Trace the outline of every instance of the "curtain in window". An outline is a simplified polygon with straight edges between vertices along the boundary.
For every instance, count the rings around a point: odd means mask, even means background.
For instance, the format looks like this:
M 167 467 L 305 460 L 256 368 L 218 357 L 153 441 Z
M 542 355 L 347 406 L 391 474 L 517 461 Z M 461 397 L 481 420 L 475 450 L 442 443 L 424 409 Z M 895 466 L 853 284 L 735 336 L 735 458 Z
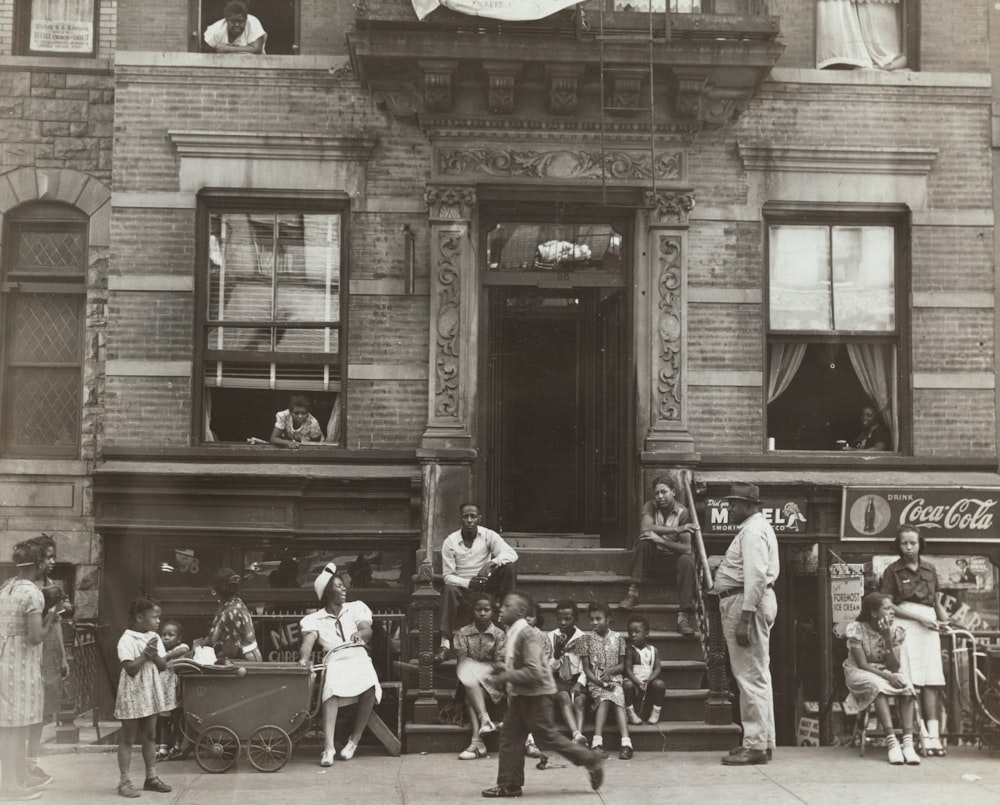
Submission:
M 342 408 L 340 395 L 337 395 L 326 427 L 325 441 L 330 444 L 339 445 L 341 413 Z
M 807 347 L 806 343 L 772 343 L 769 348 L 768 403 L 772 402 L 782 395 L 787 389 L 802 363 Z
M 885 68 L 903 56 L 901 29 L 900 0 L 858 0 L 857 9 L 860 25 L 866 47 L 871 60 L 879 67 Z
M 217 441 L 215 433 L 211 430 L 212 412 L 212 403 L 211 392 L 206 389 L 203 395 L 204 435 L 205 433 L 204 441 L 209 442 L 213 442 Z
M 898 451 L 898 409 L 894 392 L 895 371 L 893 346 L 889 344 L 874 344 L 852 343 L 847 345 L 848 354 L 856 374 L 864 390 L 875 404 L 883 421 L 890 430 L 893 451 Z
M 866 47 L 855 0 L 817 0 L 817 68 L 821 69 L 833 65 L 842 65 L 860 67 L 871 67 L 873 63 Z

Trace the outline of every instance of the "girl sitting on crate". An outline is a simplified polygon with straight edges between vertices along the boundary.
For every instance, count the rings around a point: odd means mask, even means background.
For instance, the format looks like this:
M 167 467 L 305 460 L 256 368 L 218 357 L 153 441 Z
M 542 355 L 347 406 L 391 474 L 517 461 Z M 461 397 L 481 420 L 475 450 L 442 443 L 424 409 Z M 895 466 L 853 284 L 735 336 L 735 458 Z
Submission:
M 322 691 L 324 744 L 320 765 L 326 767 L 333 765 L 335 753 L 334 732 L 341 698 L 358 697 L 354 727 L 349 739 L 340 752 L 341 760 L 350 760 L 354 755 L 375 704 L 381 700 L 382 693 L 374 667 L 365 648 L 371 642 L 373 617 L 370 608 L 361 601 L 346 602 L 347 588 L 334 563 L 328 563 L 315 579 L 314 590 L 324 607 L 302 618 L 299 624 L 303 635 L 299 664 L 305 667 L 309 665 L 313 648 L 317 641 L 325 654 L 325 671 Z
M 920 761 L 913 744 L 915 690 L 901 672 L 900 653 L 907 633 L 900 625 L 895 624 L 892 600 L 890 596 L 874 591 L 863 598 L 861 610 L 855 622 L 848 624 L 846 631 L 848 656 L 843 665 L 846 685 L 850 693 L 844 703 L 845 713 L 856 714 L 873 705 L 886 736 L 889 763 L 896 765 L 918 765 Z M 888 697 L 896 697 L 902 725 L 902 744 L 896 739 Z

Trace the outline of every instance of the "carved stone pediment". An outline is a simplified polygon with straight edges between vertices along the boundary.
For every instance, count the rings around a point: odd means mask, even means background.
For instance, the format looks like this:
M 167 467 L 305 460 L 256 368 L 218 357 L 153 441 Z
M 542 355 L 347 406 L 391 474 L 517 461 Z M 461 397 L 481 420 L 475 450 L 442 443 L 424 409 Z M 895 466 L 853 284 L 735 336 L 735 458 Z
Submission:
M 695 207 L 695 196 L 693 190 L 659 190 L 655 191 L 645 191 L 644 198 L 645 206 L 649 208 L 653 217 L 661 224 L 687 224 L 691 212 Z

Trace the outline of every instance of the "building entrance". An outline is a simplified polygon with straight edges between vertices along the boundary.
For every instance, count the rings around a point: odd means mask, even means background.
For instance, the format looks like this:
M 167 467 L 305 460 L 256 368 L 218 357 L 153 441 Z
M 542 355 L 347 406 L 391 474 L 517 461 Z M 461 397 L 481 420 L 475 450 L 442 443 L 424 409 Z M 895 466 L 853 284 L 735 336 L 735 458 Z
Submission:
M 620 540 L 630 438 L 628 389 L 629 347 L 628 308 L 625 289 L 594 287 L 562 289 L 503 285 L 488 289 L 487 373 L 484 406 L 488 412 L 487 469 L 491 513 L 504 531 L 532 535 L 573 534 L 600 535 L 602 544 L 613 545 Z

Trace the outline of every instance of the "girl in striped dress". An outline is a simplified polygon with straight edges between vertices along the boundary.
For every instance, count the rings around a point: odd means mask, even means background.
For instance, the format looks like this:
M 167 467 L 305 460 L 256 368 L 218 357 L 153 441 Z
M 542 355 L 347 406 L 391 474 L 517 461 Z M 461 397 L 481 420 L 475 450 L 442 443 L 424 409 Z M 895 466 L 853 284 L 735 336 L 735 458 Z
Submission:
M 32 779 L 26 779 L 27 745 L 31 726 L 40 723 L 43 717 L 44 689 L 42 677 L 42 644 L 56 617 L 54 609 L 43 615 L 44 597 L 35 582 L 41 575 L 45 566 L 45 552 L 39 544 L 27 540 L 14 546 L 13 557 L 19 575 L 0 586 L 0 797 L 6 801 L 37 799 L 39 793 L 30 789 L 39 785 Z

